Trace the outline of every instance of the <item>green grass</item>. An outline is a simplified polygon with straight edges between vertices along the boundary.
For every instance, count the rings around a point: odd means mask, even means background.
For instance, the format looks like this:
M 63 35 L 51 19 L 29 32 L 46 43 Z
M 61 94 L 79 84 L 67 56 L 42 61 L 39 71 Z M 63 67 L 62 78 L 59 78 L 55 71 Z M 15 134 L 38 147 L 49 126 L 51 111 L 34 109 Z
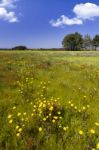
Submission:
M 98 150 L 99 136 L 99 51 L 75 52 L 70 52 L 30 51 L 1 51 L 0 54 L 0 150 L 66 150 L 90 150 L 94 149 Z M 79 131 L 82 131 L 82 135 L 79 134 Z

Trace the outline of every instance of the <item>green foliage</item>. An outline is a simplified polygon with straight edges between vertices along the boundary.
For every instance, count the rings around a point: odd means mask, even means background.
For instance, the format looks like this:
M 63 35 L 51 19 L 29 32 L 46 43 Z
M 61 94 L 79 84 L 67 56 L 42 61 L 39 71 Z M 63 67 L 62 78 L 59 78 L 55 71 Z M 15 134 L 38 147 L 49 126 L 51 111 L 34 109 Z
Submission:
M 69 34 L 66 36 L 64 38 L 62 42 L 63 47 L 67 49 L 67 50 L 74 51 L 81 50 L 82 48 L 83 41 L 82 36 L 83 35 L 81 35 L 77 32 L 73 33 L 75 34 Z
M 27 47 L 25 46 L 20 46 L 22 45 L 14 47 L 13 46 L 12 50 L 27 50 Z
M 84 49 L 88 50 L 92 49 L 92 40 L 90 36 L 91 35 L 86 34 L 88 35 L 85 35 L 84 39 L 83 37 L 83 45 Z
M 93 39 L 93 45 L 95 48 L 96 51 L 97 47 L 99 47 L 99 35 L 96 35 Z

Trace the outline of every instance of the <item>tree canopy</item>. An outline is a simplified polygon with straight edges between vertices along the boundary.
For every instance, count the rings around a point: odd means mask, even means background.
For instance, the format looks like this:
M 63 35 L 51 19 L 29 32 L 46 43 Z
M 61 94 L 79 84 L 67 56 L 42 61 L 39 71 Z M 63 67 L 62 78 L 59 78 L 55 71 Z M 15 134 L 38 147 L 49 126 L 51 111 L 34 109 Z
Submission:
M 63 47 L 67 49 L 68 50 L 74 51 L 77 50 L 81 50 L 82 49 L 83 41 L 82 35 L 77 32 L 71 34 L 69 34 L 65 36 L 62 42 Z
M 76 32 L 74 33 L 72 33 L 65 36 L 62 42 L 62 46 L 67 50 L 73 51 L 86 50 L 90 50 L 95 49 L 96 50 L 99 46 L 99 35 L 94 35 L 96 36 L 92 39 L 88 34 L 83 37 L 80 33 Z

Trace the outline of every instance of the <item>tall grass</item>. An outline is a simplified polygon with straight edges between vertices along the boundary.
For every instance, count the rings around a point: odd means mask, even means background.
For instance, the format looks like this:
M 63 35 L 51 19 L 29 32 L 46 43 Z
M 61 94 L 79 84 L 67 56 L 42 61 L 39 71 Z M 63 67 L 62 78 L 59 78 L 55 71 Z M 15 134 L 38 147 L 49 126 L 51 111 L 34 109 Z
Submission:
M 42 52 L 36 52 L 28 51 L 22 52 L 16 51 L 10 52 L 0 52 L 0 114 L 0 150 L 62 150 L 86 150 L 99 149 L 99 52 L 50 52 L 46 51 Z

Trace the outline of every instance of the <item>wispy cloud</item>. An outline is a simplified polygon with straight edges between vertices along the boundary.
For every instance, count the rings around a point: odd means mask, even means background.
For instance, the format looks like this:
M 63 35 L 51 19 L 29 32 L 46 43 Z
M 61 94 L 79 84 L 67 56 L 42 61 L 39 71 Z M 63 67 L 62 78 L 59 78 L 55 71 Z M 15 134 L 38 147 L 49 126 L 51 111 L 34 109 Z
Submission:
M 2 0 L 0 4 L 0 19 L 7 21 L 11 23 L 18 22 L 19 21 L 17 16 L 14 10 L 16 7 L 16 2 L 19 0 Z
M 83 24 L 85 20 L 93 20 L 91 21 L 95 20 L 96 17 L 99 17 L 99 6 L 93 3 L 86 3 L 82 4 L 83 3 L 75 5 L 73 9 L 73 14 L 74 12 L 75 16 L 76 17 L 70 18 L 64 15 L 61 15 L 60 18 L 59 18 L 56 20 L 51 20 L 50 22 L 53 27 L 57 27 L 67 25 L 79 25 Z

